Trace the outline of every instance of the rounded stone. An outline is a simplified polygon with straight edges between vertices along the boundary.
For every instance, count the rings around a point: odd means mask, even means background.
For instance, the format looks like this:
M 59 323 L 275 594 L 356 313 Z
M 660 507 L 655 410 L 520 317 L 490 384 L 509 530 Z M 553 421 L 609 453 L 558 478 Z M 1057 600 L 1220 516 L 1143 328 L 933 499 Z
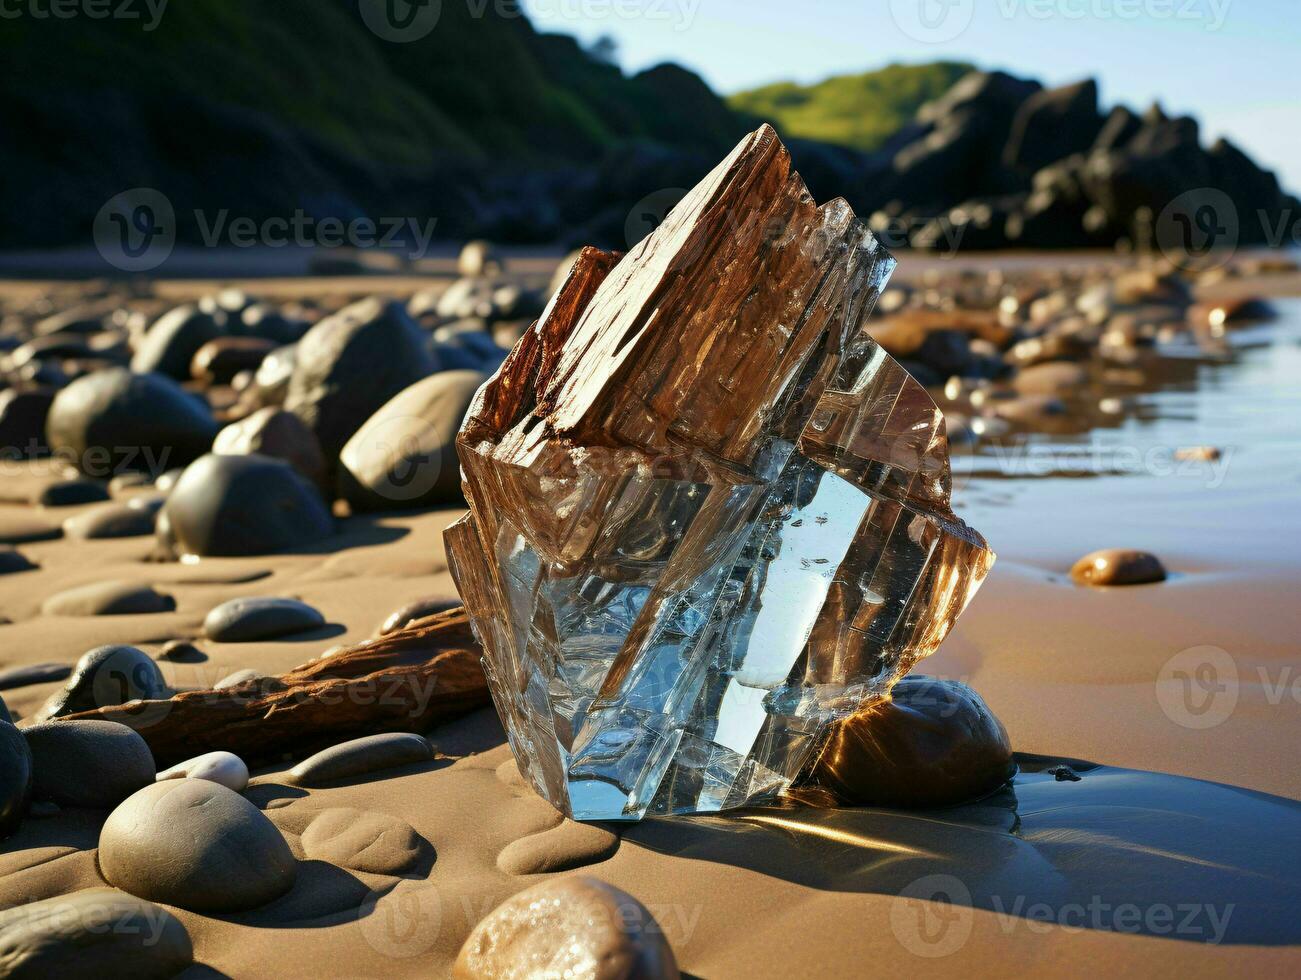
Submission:
M 256 454 L 285 460 L 315 485 L 324 479 L 326 465 L 316 436 L 295 414 L 276 407 L 265 407 L 240 420 L 227 426 L 219 432 L 213 444 L 213 452 L 220 455 L 245 455 Z
M 222 330 L 211 316 L 192 306 L 181 306 L 164 314 L 148 329 L 131 362 L 132 370 L 138 373 L 156 372 L 183 381 L 190 376 L 190 365 L 196 353 L 206 344 L 222 335 Z
M 0 450 L 15 452 L 22 458 L 31 458 L 41 455 L 48 450 L 45 434 L 45 425 L 55 394 L 53 389 L 43 388 L 30 390 L 10 389 L 0 392 Z
M 245 597 L 230 600 L 212 609 L 204 620 L 204 633 L 210 639 L 220 642 L 245 642 L 268 639 L 308 631 L 324 625 L 325 619 L 319 611 L 307 604 L 295 599 L 266 597 Z
M 633 897 L 611 885 L 585 875 L 548 880 L 508 898 L 476 926 L 464 943 L 451 971 L 456 980 L 478 980 L 488 977 L 580 976 L 592 980 L 677 980 L 680 974 L 672 950 L 651 913 Z
M 460 468 L 454 441 L 476 392 L 487 379 L 487 374 L 465 370 L 440 372 L 411 385 L 378 410 L 347 442 L 340 455 L 340 494 L 358 510 L 407 509 L 460 500 Z
M 287 779 L 294 784 L 306 787 L 314 787 L 401 766 L 427 761 L 433 757 L 432 748 L 422 736 L 409 733 L 381 733 L 352 740 L 329 747 L 311 756 L 291 769 Z
M 4 690 L 63 680 L 71 674 L 73 668 L 68 664 L 52 662 L 38 664 L 22 665 L 0 670 L 0 690 Z
M 308 859 L 319 860 L 356 872 L 399 876 L 413 869 L 430 850 L 428 843 L 404 820 L 382 813 L 341 807 L 325 809 L 313 818 L 300 836 L 304 854 Z
M 70 589 L 51 596 L 42 604 L 42 613 L 52 616 L 95 616 L 149 614 L 174 611 L 176 607 L 174 597 L 159 593 L 149 586 L 131 582 L 101 582 Z
M 58 481 L 43 487 L 33 502 L 44 507 L 67 507 L 107 501 L 110 496 L 106 485 L 96 480 L 86 479 L 71 479 Z
M 263 359 L 254 375 L 253 386 L 258 401 L 265 405 L 282 405 L 287 395 L 289 384 L 297 364 L 298 348 L 295 342 L 278 348 L 271 352 Z
M 1075 363 L 1063 362 L 1047 362 L 1022 369 L 1012 381 L 1012 386 L 1017 392 L 1028 395 L 1059 395 L 1069 393 L 1087 384 L 1089 376 L 1086 369 Z
M 141 788 L 154 783 L 155 769 L 152 754 L 141 736 L 129 727 L 114 722 L 76 719 L 48 721 L 22 730 L 32 755 L 33 767 L 33 798 L 72 807 L 111 808 Z
M 400 303 L 372 297 L 349 306 L 312 327 L 298 345 L 297 361 L 286 394 L 285 407 L 299 416 L 313 430 L 327 459 L 335 459 L 344 445 L 363 424 L 391 398 L 436 369 L 424 335 Z
M 64 535 L 69 538 L 87 540 L 110 539 L 151 535 L 154 530 L 154 512 L 124 503 L 107 503 L 67 519 L 63 525 Z
M 244 911 L 260 907 L 285 894 L 294 884 L 298 865 L 280 831 L 250 801 L 224 786 L 206 780 L 180 779 L 154 783 L 132 794 L 111 813 L 101 831 L 98 854 L 100 870 L 108 882 L 136 896 L 197 912 L 215 913 Z
M 333 521 L 319 495 L 287 462 L 262 456 L 222 456 L 209 453 L 188 467 L 170 494 L 159 517 L 165 516 L 177 548 L 183 553 L 213 556 L 232 556 L 264 554 L 308 546 L 335 533 Z
M 502 270 L 502 262 L 492 244 L 484 240 L 470 240 L 463 246 L 458 258 L 458 271 L 461 276 L 470 277 L 477 277 Z
M 224 751 L 213 751 L 182 762 L 157 774 L 156 781 L 162 781 L 182 778 L 204 780 L 221 785 L 235 792 L 241 792 L 248 786 L 249 772 L 245 763 L 235 754 Z
M 246 668 L 231 673 L 218 680 L 213 686 L 213 690 L 227 690 L 237 688 L 247 683 L 260 680 L 267 676 L 254 668 Z
M 1089 554 L 1078 560 L 1073 566 L 1070 573 L 1073 580 L 1079 584 L 1093 586 L 1116 586 L 1154 583 L 1164 581 L 1168 574 L 1159 559 L 1154 555 L 1144 551 L 1129 549 L 1103 549 Z
M 23 816 L 29 801 L 32 789 L 33 763 L 30 748 L 22 733 L 12 724 L 6 708 L 3 713 L 5 717 L 0 723 L 0 838 L 7 836 L 17 827 Z
M 190 374 L 194 379 L 211 384 L 228 384 L 241 371 L 256 369 L 266 355 L 278 345 L 272 339 L 247 336 L 235 337 L 227 336 L 210 340 L 196 351 L 190 365 Z
M 990 402 L 996 416 L 1009 422 L 1031 425 L 1064 415 L 1068 412 L 1062 400 L 1054 395 L 1042 394 L 1034 394 Z
M 167 641 L 155 656 L 155 660 L 185 663 L 195 663 L 207 661 L 207 656 L 189 640 L 179 639 Z
M 2 575 L 31 570 L 37 567 L 24 555 L 9 545 L 0 545 L 0 575 Z
M 386 618 L 377 631 L 377 635 L 385 636 L 403 629 L 415 621 L 460 606 L 461 602 L 457 599 L 442 597 L 426 597 L 406 604 L 393 612 Z
M 130 645 L 107 645 L 90 650 L 78 660 L 65 687 L 51 696 L 35 716 L 39 719 L 47 719 L 137 700 L 155 700 L 169 697 L 169 689 L 159 667 L 142 651 Z
M 842 802 L 849 805 L 919 808 L 951 806 L 986 795 L 1005 783 L 1016 772 L 1007 731 L 976 692 L 963 683 L 910 674 L 896 684 L 889 699 L 836 724 L 811 774 L 811 781 L 829 789 Z
M 0 912 L 0 972 L 11 980 L 39 980 L 56 977 L 94 977 L 98 980 L 165 980 L 176 976 L 193 963 L 192 942 L 183 924 L 166 909 L 114 889 L 93 887 Z
M 143 470 L 155 473 L 166 467 L 186 463 L 207 451 L 218 427 L 203 404 L 166 377 L 154 374 L 134 374 L 123 368 L 111 368 L 84 376 L 60 391 L 50 409 L 46 430 L 50 449 L 66 458 L 88 476 L 107 477 L 120 471 Z

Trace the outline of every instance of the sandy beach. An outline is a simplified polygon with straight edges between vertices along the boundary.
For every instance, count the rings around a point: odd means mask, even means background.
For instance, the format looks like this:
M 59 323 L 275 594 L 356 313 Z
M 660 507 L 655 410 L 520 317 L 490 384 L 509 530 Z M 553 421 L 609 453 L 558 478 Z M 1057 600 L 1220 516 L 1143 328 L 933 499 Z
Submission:
M 1287 751 L 1301 730 L 1295 686 L 1300 578 L 1295 368 L 1301 365 L 1301 300 L 1295 276 L 1227 280 L 1203 295 L 1274 295 L 1275 319 L 1230 336 L 1224 356 L 1133 387 L 1123 423 L 1066 434 L 1033 431 L 955 455 L 955 511 L 988 538 L 1000 560 L 955 632 L 919 670 L 974 686 L 1007 728 L 1021 770 L 1011 785 L 975 803 L 938 811 L 788 806 L 620 825 L 569 823 L 522 781 L 490 707 L 428 732 L 434 759 L 321 788 L 298 787 L 285 777 L 294 760 L 256 770 L 246 796 L 281 830 L 300 866 L 290 893 L 251 912 L 206 915 L 169 906 L 192 937 L 195 963 L 181 977 L 444 976 L 473 926 L 510 895 L 551 876 L 591 874 L 636 896 L 656 918 L 685 976 L 708 978 L 867 974 L 1003 976 L 1021 971 L 1077 976 L 1125 972 L 1148 976 L 1276 975 L 1297 971 L 1301 778 Z M 49 508 L 25 503 L 61 477 L 48 462 L 6 462 L 0 533 L 37 567 L 4 577 L 0 597 L 0 668 L 71 662 L 99 644 L 130 643 L 155 656 L 169 640 L 194 640 L 199 656 L 158 664 L 174 690 L 206 689 L 239 669 L 278 676 L 332 648 L 366 641 L 393 610 L 421 598 L 456 599 L 441 532 L 463 512 L 455 508 L 342 517 L 335 537 L 283 554 L 157 563 L 153 537 L 79 541 L 59 536 L 61 523 L 94 505 Z M 95 850 L 106 811 L 66 808 L 29 818 L 0 847 L 0 907 L 8 909 L 104 885 Z M 282 639 L 223 644 L 200 635 L 213 606 L 243 596 L 295 597 L 322 612 L 326 625 Z M 98 617 L 42 613 L 50 595 L 105 580 L 145 584 L 176 600 L 173 611 Z M 1141 548 L 1159 556 L 1170 578 L 1152 585 L 1097 589 L 1074 584 L 1068 572 L 1079 556 L 1103 547 Z M 411 291 L 404 281 L 241 282 L 272 295 Z M 1 692 L 20 726 L 63 682 L 52 680 Z M 1215 445 L 1220 464 L 1172 465 L 1176 448 Z M 1184 684 L 1205 661 L 1221 665 L 1215 687 L 1190 695 Z M 334 821 L 364 829 L 341 834 L 323 851 L 320 828 Z M 928 269 L 903 260 L 897 283 L 924 282 Z M 170 303 L 214 285 L 163 285 Z

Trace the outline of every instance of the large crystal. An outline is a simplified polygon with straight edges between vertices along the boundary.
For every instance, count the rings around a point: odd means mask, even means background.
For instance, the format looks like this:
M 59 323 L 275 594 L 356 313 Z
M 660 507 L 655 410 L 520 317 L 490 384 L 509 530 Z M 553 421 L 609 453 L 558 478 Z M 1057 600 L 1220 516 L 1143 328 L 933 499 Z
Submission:
M 864 321 L 895 263 L 842 200 L 816 206 L 771 127 L 748 137 L 676 207 L 655 232 L 623 257 L 587 248 L 545 312 L 478 395 L 457 441 L 470 513 L 446 532 L 452 569 L 485 652 L 484 669 L 520 770 L 546 799 L 575 819 L 636 820 L 648 814 L 714 811 L 773 799 L 810 763 L 833 723 L 888 696 L 893 683 L 939 645 L 994 561 L 983 539 L 952 514 L 944 418 L 924 390 L 864 333 Z

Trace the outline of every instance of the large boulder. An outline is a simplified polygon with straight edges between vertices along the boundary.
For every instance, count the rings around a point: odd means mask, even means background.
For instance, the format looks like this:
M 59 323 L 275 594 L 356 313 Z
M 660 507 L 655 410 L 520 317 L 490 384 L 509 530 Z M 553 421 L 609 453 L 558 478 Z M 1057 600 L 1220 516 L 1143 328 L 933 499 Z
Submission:
M 340 453 L 339 493 L 358 510 L 405 509 L 454 502 L 460 498 L 460 478 L 455 439 L 472 399 L 488 376 L 473 370 L 439 372 L 405 389 L 374 414 L 351 438 Z
M 66 458 L 87 475 L 102 478 L 123 471 L 145 471 L 156 475 L 169 468 L 189 462 L 208 450 L 219 426 L 204 405 L 169 379 L 157 374 L 136 374 L 124 368 L 112 368 L 80 377 L 58 393 L 50 407 L 46 425 L 46 438 L 52 450 Z
M 1036 93 L 1027 98 L 1017 111 L 1003 153 L 1004 165 L 1026 174 L 1030 174 L 1071 154 L 1084 152 L 1092 146 L 1102 127 L 1103 120 L 1098 111 L 1098 95 L 1096 81 L 1089 79 L 1078 83 Z
M 318 492 L 285 461 L 258 455 L 230 456 L 208 454 L 190 465 L 182 474 L 159 515 L 159 530 L 166 526 L 175 549 L 183 554 L 230 556 L 265 554 L 305 547 L 334 534 L 333 520 Z
M 314 431 L 328 460 L 333 460 L 351 436 L 389 399 L 436 369 L 424 335 L 400 303 L 372 298 L 353 304 L 314 326 L 298 345 L 297 362 L 289 382 L 285 407 L 299 416 Z
M 148 330 L 135 353 L 131 364 L 132 370 L 138 373 L 160 373 L 180 381 L 189 378 L 192 358 L 204 345 L 222 335 L 223 331 L 212 316 L 192 306 L 181 306 L 161 316 Z

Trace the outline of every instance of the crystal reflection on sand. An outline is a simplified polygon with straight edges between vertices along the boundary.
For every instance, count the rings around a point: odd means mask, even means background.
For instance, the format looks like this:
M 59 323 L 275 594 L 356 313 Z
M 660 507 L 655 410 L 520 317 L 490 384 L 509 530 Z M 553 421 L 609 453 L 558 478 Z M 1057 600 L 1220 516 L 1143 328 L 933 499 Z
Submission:
M 624 840 L 673 856 L 726 863 L 816 889 L 896 895 L 920 900 L 900 907 L 922 917 L 914 927 L 939 936 L 946 922 L 969 929 L 973 909 L 995 914 L 1001 931 L 1039 928 L 1042 923 L 1206 943 L 1285 945 L 1301 942 L 1301 803 L 1261 793 L 1175 776 L 1068 761 L 1078 780 L 1052 772 L 1062 761 L 1019 754 L 1021 772 L 1012 785 L 977 803 L 941 811 L 908 811 L 867 808 L 818 809 L 799 806 L 734 812 L 730 817 L 654 818 L 624 831 Z

